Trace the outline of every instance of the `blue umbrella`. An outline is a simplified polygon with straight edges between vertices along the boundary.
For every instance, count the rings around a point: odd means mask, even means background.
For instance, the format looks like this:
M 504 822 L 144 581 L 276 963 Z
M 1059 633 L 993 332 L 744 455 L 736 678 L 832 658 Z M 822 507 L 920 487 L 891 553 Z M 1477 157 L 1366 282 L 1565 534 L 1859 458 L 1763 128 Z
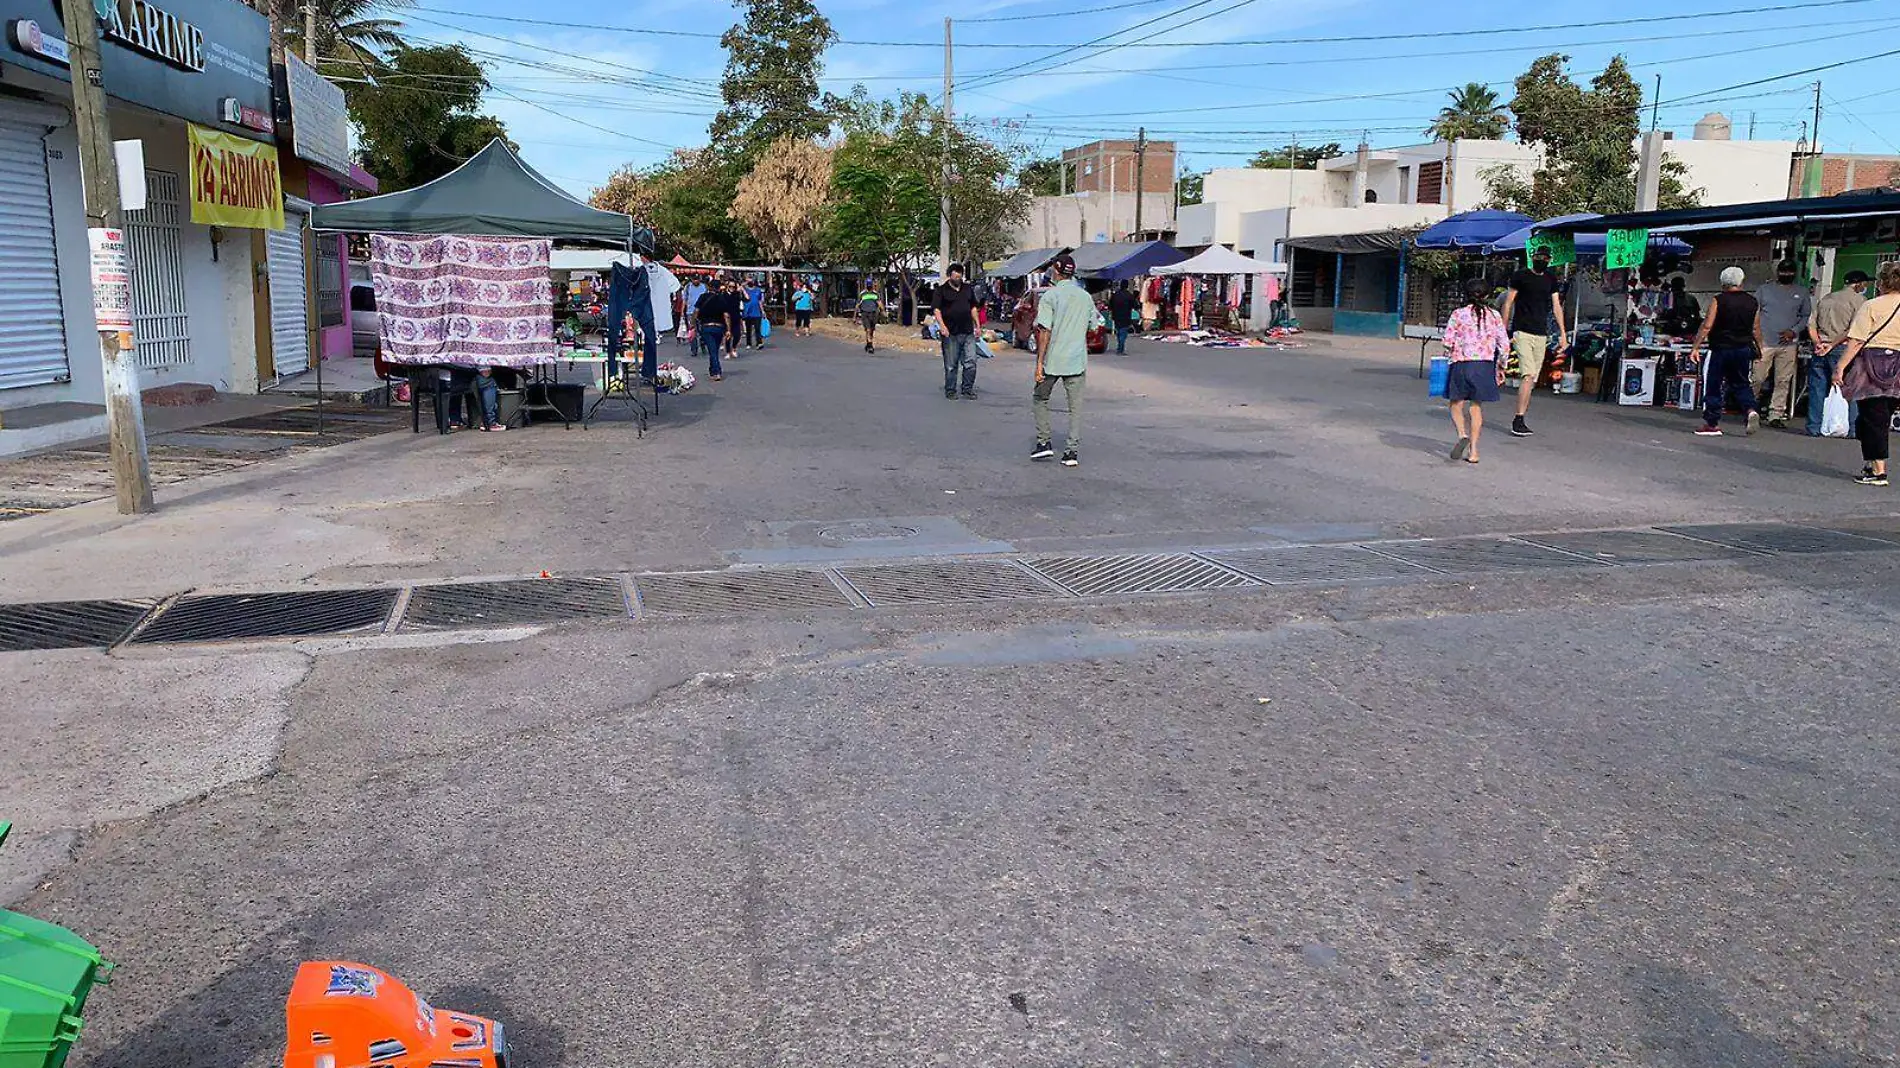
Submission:
M 1531 217 L 1521 213 L 1492 210 L 1477 210 L 1454 215 L 1433 225 L 1420 233 L 1412 241 L 1416 248 L 1480 248 L 1533 221 Z
M 1603 217 L 1595 213 L 1581 213 L 1550 218 L 1523 226 L 1486 245 L 1484 251 L 1488 254 L 1522 251 L 1526 246 L 1529 238 L 1534 231 L 1561 224 L 1588 221 Z M 1574 239 L 1574 246 L 1577 256 L 1582 259 L 1601 259 L 1605 254 L 1607 239 L 1606 234 L 1577 232 Z M 1651 233 L 1649 247 L 1653 251 L 1682 255 L 1693 253 L 1693 246 L 1673 236 Z

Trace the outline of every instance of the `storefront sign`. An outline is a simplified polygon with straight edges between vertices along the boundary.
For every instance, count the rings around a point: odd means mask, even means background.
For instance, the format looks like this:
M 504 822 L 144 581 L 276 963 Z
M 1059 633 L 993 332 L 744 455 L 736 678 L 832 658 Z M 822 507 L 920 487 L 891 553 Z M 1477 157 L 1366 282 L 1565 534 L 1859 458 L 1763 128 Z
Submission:
M 1526 245 L 1526 257 L 1527 263 L 1541 251 L 1549 252 L 1551 266 L 1564 266 L 1575 262 L 1575 248 L 1574 235 L 1567 233 L 1560 234 L 1541 232 L 1534 232 L 1528 237 Z
M 1641 267 L 1647 252 L 1649 233 L 1646 228 L 1638 229 L 1611 229 L 1607 231 L 1605 267 L 1611 269 Z
M 266 117 L 271 110 L 268 19 L 238 0 L 106 0 L 101 31 L 101 62 L 96 77 L 110 98 L 212 126 L 221 122 L 221 102 L 228 97 Z M 67 37 L 58 0 L 0 0 L 0 19 L 8 24 L 6 47 L 0 49 L 0 61 L 63 81 L 70 79 Z
M 241 104 L 234 98 L 225 98 L 221 103 L 221 116 L 226 123 L 240 126 L 264 133 L 274 133 L 275 123 L 270 115 L 257 109 Z
M 123 230 L 93 227 L 88 230 L 93 308 L 97 329 L 101 332 L 114 332 L 132 329 L 128 264 Z
M 240 228 L 284 229 L 283 196 L 277 151 L 273 146 L 192 124 L 188 127 L 192 222 Z
M 294 55 L 285 54 L 286 84 L 290 106 L 293 150 L 298 157 L 318 164 L 339 175 L 348 176 L 351 165 L 348 143 L 348 120 L 344 91 Z

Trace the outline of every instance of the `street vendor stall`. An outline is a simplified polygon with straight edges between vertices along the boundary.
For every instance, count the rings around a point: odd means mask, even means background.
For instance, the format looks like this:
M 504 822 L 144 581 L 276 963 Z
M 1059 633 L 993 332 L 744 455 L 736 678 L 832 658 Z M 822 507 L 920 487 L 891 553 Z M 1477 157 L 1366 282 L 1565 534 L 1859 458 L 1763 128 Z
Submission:
M 596 209 L 571 196 L 523 162 L 505 142 L 496 138 L 455 171 L 412 189 L 354 201 L 316 206 L 309 221 L 313 231 L 371 235 L 372 275 L 381 320 L 383 361 L 412 368 L 434 388 L 438 431 L 448 432 L 445 385 L 480 368 L 504 368 L 534 376 L 522 409 L 552 411 L 566 422 L 579 412 L 583 386 L 564 386 L 549 367 L 557 357 L 550 276 L 553 241 L 563 241 L 631 252 L 652 246 L 652 236 L 624 214 Z
M 1213 245 L 1179 262 L 1154 267 L 1149 273 L 1161 279 L 1179 279 L 1179 286 L 1171 292 L 1154 294 L 1158 304 L 1175 304 L 1179 309 L 1177 321 L 1180 329 L 1191 330 L 1196 324 L 1193 313 L 1196 307 L 1193 278 L 1219 278 L 1224 285 L 1236 285 L 1232 291 L 1216 295 L 1228 306 L 1238 312 L 1240 291 L 1233 280 L 1248 277 L 1259 277 L 1264 281 L 1253 293 L 1254 300 L 1277 301 L 1281 294 L 1279 277 L 1288 273 L 1286 264 L 1256 259 L 1221 245 Z

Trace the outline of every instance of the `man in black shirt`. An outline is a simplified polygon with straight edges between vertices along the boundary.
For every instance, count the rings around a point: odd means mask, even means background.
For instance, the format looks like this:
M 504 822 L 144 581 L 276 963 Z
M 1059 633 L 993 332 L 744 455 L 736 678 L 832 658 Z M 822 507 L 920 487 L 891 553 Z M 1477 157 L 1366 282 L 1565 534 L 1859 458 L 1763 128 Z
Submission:
M 1518 270 L 1512 277 L 1504 311 L 1511 334 L 1511 343 L 1521 377 L 1516 412 L 1511 431 L 1514 436 L 1530 436 L 1532 432 L 1525 422 L 1533 389 L 1542 373 L 1547 353 L 1550 319 L 1554 317 L 1559 338 L 1559 351 L 1568 348 L 1568 337 L 1556 278 L 1550 272 L 1550 252 L 1541 247 L 1534 253 L 1531 268 Z
M 735 320 L 734 305 L 723 291 L 723 283 L 715 277 L 710 283 L 696 305 L 698 340 L 705 348 L 709 361 L 709 375 L 713 381 L 723 380 L 721 357 L 723 347 Z
M 1117 355 L 1125 355 L 1126 340 L 1133 327 L 1139 306 L 1139 300 L 1125 281 L 1119 283 L 1108 299 L 1108 309 L 1115 329 L 1117 346 L 1116 351 Z
M 958 375 L 961 370 L 961 397 L 975 400 L 976 352 L 975 340 L 977 296 L 975 288 L 966 283 L 962 264 L 953 263 L 948 266 L 945 280 L 934 289 L 932 316 L 943 338 L 944 394 L 947 400 L 958 397 Z

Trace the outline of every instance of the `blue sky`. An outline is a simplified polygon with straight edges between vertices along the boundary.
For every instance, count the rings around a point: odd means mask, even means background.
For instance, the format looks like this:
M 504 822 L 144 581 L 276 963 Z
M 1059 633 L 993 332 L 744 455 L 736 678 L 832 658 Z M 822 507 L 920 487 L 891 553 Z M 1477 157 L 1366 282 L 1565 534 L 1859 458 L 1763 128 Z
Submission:
M 1487 81 L 1508 101 L 1511 79 L 1539 54 L 1565 51 L 1581 81 L 1620 51 L 1649 93 L 1661 73 L 1661 124 L 1684 135 L 1707 110 L 1725 111 L 1744 138 L 1796 140 L 1812 112 L 1814 80 L 1823 82 L 1822 141 L 1829 150 L 1900 154 L 1900 91 L 1891 87 L 1900 56 L 1856 62 L 1798 77 L 1749 83 L 1900 48 L 1900 0 L 1837 0 L 1793 10 L 1741 12 L 1800 0 L 1669 0 L 1601 5 L 1427 4 L 1406 0 L 977 0 L 945 8 L 855 0 L 819 0 L 843 40 L 827 54 L 822 86 L 841 93 L 860 80 L 876 93 L 940 90 L 943 17 L 956 19 L 957 113 L 967 121 L 995 124 L 996 136 L 1048 154 L 1104 136 L 1130 136 L 1145 123 L 1152 138 L 1177 141 L 1184 171 L 1242 165 L 1256 149 L 1288 142 L 1356 144 L 1362 131 L 1374 147 L 1415 143 L 1452 86 Z M 736 7 L 706 0 L 644 0 L 619 6 L 555 0 L 537 6 L 481 0 L 425 0 L 398 15 L 418 40 L 466 43 L 487 65 L 495 88 L 487 100 L 535 167 L 583 195 L 618 165 L 655 163 L 673 146 L 703 145 L 725 57 L 714 36 L 736 21 Z M 1063 49 L 1151 22 L 1107 41 L 1143 40 L 1151 47 Z M 1586 24 L 1679 15 L 1699 17 L 1618 25 Z M 1564 28 L 1505 33 L 1478 32 L 1563 24 Z M 1336 42 L 1298 41 L 1318 37 L 1363 38 Z

